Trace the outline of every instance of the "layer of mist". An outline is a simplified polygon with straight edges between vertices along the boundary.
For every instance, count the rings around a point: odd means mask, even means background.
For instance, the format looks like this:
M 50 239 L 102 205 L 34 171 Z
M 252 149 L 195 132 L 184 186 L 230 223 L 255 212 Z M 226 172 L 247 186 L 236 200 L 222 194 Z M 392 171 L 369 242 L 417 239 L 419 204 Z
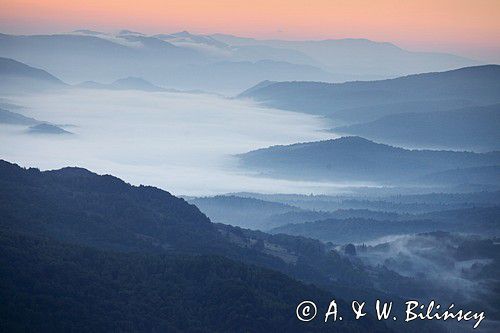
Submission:
M 114 174 L 134 184 L 150 184 L 164 188 L 177 194 L 204 195 L 244 190 L 262 192 L 293 192 L 298 193 L 323 192 L 335 184 L 266 179 L 254 177 L 235 168 L 231 155 L 271 145 L 324 139 L 332 136 L 324 130 L 329 126 L 322 118 L 313 116 L 260 107 L 246 101 L 233 100 L 205 94 L 159 93 L 132 91 L 106 91 L 87 89 L 71 89 L 52 93 L 12 96 L 7 100 L 11 103 L 26 107 L 17 113 L 57 125 L 75 134 L 70 136 L 38 135 L 26 135 L 26 127 L 0 124 L 0 154 L 2 158 L 28 166 L 50 169 L 68 166 L 81 166 L 103 173 Z

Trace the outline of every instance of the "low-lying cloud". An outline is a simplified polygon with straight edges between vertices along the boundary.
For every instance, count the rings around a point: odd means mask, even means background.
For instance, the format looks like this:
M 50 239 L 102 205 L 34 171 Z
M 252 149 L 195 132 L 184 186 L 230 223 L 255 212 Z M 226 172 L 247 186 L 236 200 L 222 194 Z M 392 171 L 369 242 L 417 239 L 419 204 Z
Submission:
M 320 118 L 308 115 L 263 108 L 246 101 L 232 100 L 210 95 L 173 93 L 150 93 L 133 91 L 75 90 L 56 93 L 10 97 L 11 102 L 27 107 L 21 111 L 24 115 L 55 124 L 72 124 L 70 131 L 76 134 L 70 137 L 25 135 L 26 129 L 20 126 L 0 125 L 0 150 L 1 158 L 23 165 L 50 169 L 68 166 L 81 166 L 97 172 L 116 175 L 133 184 L 148 184 L 158 186 L 177 194 L 202 195 L 245 190 L 249 191 L 302 193 L 317 192 L 331 184 L 278 180 L 254 177 L 235 168 L 235 162 L 231 155 L 275 144 L 284 144 L 330 138 L 332 134 L 322 131 L 329 126 Z

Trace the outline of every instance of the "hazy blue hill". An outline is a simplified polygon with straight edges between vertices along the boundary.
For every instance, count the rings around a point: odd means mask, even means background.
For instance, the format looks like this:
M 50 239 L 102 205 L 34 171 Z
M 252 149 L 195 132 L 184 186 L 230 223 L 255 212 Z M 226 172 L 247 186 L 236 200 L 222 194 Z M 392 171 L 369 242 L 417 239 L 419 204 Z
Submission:
M 177 33 L 167 34 L 162 34 L 154 35 L 153 37 L 170 42 L 171 43 L 179 45 L 179 44 L 184 45 L 188 44 L 197 45 L 203 45 L 210 46 L 221 49 L 228 49 L 230 46 L 209 36 L 199 35 L 193 34 L 186 31 L 182 31 Z
M 349 124 L 354 124 L 374 121 L 385 116 L 404 113 L 422 113 L 455 110 L 462 108 L 469 107 L 474 104 L 472 101 L 461 99 L 451 99 L 447 100 L 425 100 L 402 102 L 397 102 L 385 104 L 378 104 L 344 109 L 336 111 L 332 117 L 340 123 Z
M 483 191 L 481 192 L 459 193 L 437 193 L 375 196 L 367 196 L 363 194 L 359 196 L 353 195 L 311 195 L 289 194 L 264 194 L 243 192 L 235 194 L 239 196 L 255 198 L 263 200 L 282 203 L 299 207 L 307 211 L 323 211 L 337 213 L 339 209 L 346 210 L 362 211 L 366 210 L 385 213 L 392 212 L 405 215 L 407 213 L 415 214 L 434 211 L 458 209 L 477 207 L 500 206 L 500 191 Z M 366 218 L 378 219 L 379 218 L 371 216 Z M 394 218 L 387 218 L 391 220 Z
M 150 82 L 138 77 L 128 77 L 121 79 L 117 80 L 109 84 L 105 84 L 92 81 L 83 82 L 77 85 L 77 86 L 82 88 L 97 89 L 122 90 L 135 90 L 151 92 L 162 92 L 168 90 L 161 87 L 155 85 Z
M 308 210 L 292 212 L 288 212 L 280 214 L 273 215 L 267 218 L 266 224 L 275 228 L 283 225 L 300 223 L 330 219 L 339 219 L 360 218 L 376 220 L 399 220 L 408 216 L 406 215 L 402 215 L 392 212 L 374 211 L 366 209 L 339 209 L 334 211 L 316 211 Z
M 15 60 L 7 58 L 0 58 L 0 76 L 22 77 L 44 81 L 50 82 L 54 84 L 63 84 L 63 82 L 54 76 L 43 70 L 29 66 L 25 64 Z
M 449 111 L 450 103 L 459 103 L 459 101 L 465 101 L 479 105 L 491 104 L 500 102 L 500 65 L 486 65 L 458 69 L 445 72 L 430 73 L 411 75 L 394 79 L 375 81 L 356 81 L 339 84 L 316 82 L 278 82 L 240 95 L 240 97 L 249 97 L 273 107 L 335 117 L 335 113 L 342 110 L 372 106 L 393 105 L 397 103 L 413 103 L 424 102 L 422 109 L 425 110 L 425 104 L 439 102 L 433 106 L 438 110 L 442 108 Z M 397 113 L 405 112 L 404 107 Z
M 20 93 L 38 91 L 42 91 L 48 89 L 54 89 L 66 87 L 66 84 L 54 76 L 43 70 L 29 66 L 16 60 L 0 57 L 0 88 L 3 93 Z
M 284 225 L 273 229 L 269 231 L 270 233 L 291 235 L 309 237 L 336 244 L 357 243 L 368 242 L 386 236 L 408 234 L 418 233 L 439 230 L 444 230 L 445 226 L 436 226 L 435 223 L 429 220 L 417 220 L 401 222 L 388 220 L 384 221 L 360 218 L 352 218 L 348 219 L 330 219 L 301 223 Z
M 295 64 L 310 65 L 321 68 L 321 64 L 302 52 L 288 48 L 274 47 L 266 45 L 230 45 L 210 36 L 193 34 L 186 31 L 170 34 L 161 34 L 153 36 L 160 39 L 165 40 L 175 45 L 193 48 L 205 52 L 214 56 L 229 58 L 234 61 L 248 61 L 255 62 L 261 60 L 267 60 L 282 61 Z
M 418 113 L 405 113 L 386 116 L 372 122 L 334 128 L 334 132 L 353 135 L 358 135 L 373 140 L 381 141 L 390 144 L 424 147 L 487 151 L 500 150 L 500 132 L 497 127 L 500 122 L 500 104 L 478 107 L 471 107 L 458 110 L 449 111 Z
M 229 45 L 244 47 L 253 46 L 265 46 L 282 49 L 294 50 L 302 53 L 322 64 L 324 68 L 334 73 L 350 74 L 350 77 L 357 76 L 364 80 L 378 78 L 403 75 L 413 73 L 446 70 L 478 64 L 475 61 L 449 54 L 437 53 L 411 52 L 403 49 L 391 43 L 383 42 L 377 42 L 365 39 L 348 38 L 344 39 L 331 39 L 315 41 L 260 40 L 221 34 L 215 34 L 210 36 Z
M 253 229 L 266 230 L 270 228 L 266 220 L 270 216 L 286 212 L 301 211 L 296 207 L 284 204 L 272 202 L 251 198 L 246 198 L 234 196 L 215 196 L 213 197 L 205 197 L 190 199 L 189 202 L 195 205 L 213 221 L 215 222 L 233 225 L 241 227 Z
M 500 166 L 496 166 L 491 166 L 467 168 L 460 168 L 429 174 L 417 179 L 416 181 L 431 184 L 442 184 L 446 185 L 459 184 L 484 184 L 489 185 L 493 184 L 500 185 Z
M 86 35 L 95 36 L 100 36 L 105 35 L 105 33 L 98 31 L 86 29 L 76 29 L 78 30 L 74 30 L 73 33 Z
M 274 81 L 265 80 L 260 82 L 254 86 L 244 91 L 241 95 L 250 95 L 255 91 L 257 91 L 261 89 L 261 88 L 265 88 L 271 85 L 277 83 Z
M 101 36 L 77 34 L 20 36 L 0 34 L 0 56 L 15 58 L 31 65 L 45 69 L 66 80 L 79 82 L 89 80 L 109 81 L 118 77 L 135 76 L 146 77 L 150 79 L 163 75 L 174 65 L 206 61 L 203 56 L 194 50 L 177 47 L 167 42 L 154 38 L 136 35 L 110 36 Z M 56 57 L 53 50 L 58 50 Z
M 120 89 L 131 89 L 147 91 L 164 91 L 166 90 L 149 82 L 141 78 L 133 77 L 126 77 L 128 78 L 119 79 L 112 83 L 113 86 Z
M 58 135 L 63 135 L 72 134 L 72 133 L 61 128 L 55 125 L 50 124 L 46 123 L 43 123 L 29 127 L 28 132 L 30 134 L 39 134 Z
M 35 125 L 40 123 L 41 122 L 37 120 L 32 118 L 21 115 L 21 114 L 2 109 L 0 109 L 0 123 L 6 124 L 19 125 Z
M 123 31 L 116 35 L 84 30 L 66 34 L 20 36 L 0 34 L 0 56 L 12 58 L 45 70 L 70 83 L 87 81 L 108 82 L 123 77 L 140 77 L 166 87 L 187 90 L 206 90 L 229 94 L 235 94 L 263 80 L 286 81 L 290 80 L 340 82 L 349 80 L 386 78 L 408 73 L 455 68 L 474 64 L 474 62 L 454 56 L 420 54 L 415 57 L 422 66 L 410 67 L 401 63 L 399 54 L 391 67 L 378 65 L 388 59 L 386 52 L 400 54 L 409 59 L 415 55 L 388 43 L 377 43 L 365 40 L 326 41 L 303 43 L 304 50 L 291 45 L 254 44 L 250 45 L 232 45 L 211 36 L 198 35 L 185 32 L 150 36 L 137 32 Z M 325 64 L 325 59 L 332 61 L 337 65 Z M 352 71 L 352 64 L 362 65 Z M 402 72 L 395 68 L 395 64 L 401 65 Z M 342 64 L 343 60 L 347 60 L 349 64 Z M 52 50 L 58 50 L 56 55 Z
M 163 86 L 186 90 L 195 90 L 222 91 L 234 94 L 263 80 L 292 80 L 290 79 L 333 81 L 336 77 L 320 67 L 302 63 L 294 64 L 286 57 L 246 57 L 226 52 L 222 54 L 212 52 L 206 49 L 220 43 L 206 36 L 180 34 L 176 36 L 149 36 L 127 31 L 117 35 L 99 34 L 79 31 L 75 33 L 62 35 L 46 35 L 20 36 L 0 34 L 0 56 L 15 58 L 26 63 L 46 70 L 71 83 L 88 81 L 107 82 L 123 77 L 140 77 Z M 53 53 L 54 48 L 58 50 L 57 55 Z
M 315 66 L 290 63 L 283 61 L 268 60 L 248 61 L 238 61 L 227 60 L 223 61 L 219 61 L 208 64 L 196 64 L 181 66 L 171 72 L 171 76 L 164 78 L 165 85 L 173 86 L 184 89 L 195 86 L 199 89 L 212 90 L 216 87 L 235 94 L 246 88 L 265 80 L 282 81 L 299 79 L 300 80 L 318 80 L 330 82 L 334 82 L 337 78 L 335 75 Z M 200 77 L 212 78 L 205 83 L 200 82 Z
M 471 208 L 455 210 L 433 212 L 407 217 L 401 220 L 378 220 L 362 218 L 332 219 L 333 218 L 309 222 L 284 225 L 270 230 L 271 233 L 281 233 L 292 235 L 308 237 L 343 244 L 351 242 L 359 243 L 371 241 L 383 237 L 395 235 L 412 234 L 437 231 L 462 232 L 493 236 L 500 234 L 500 207 L 493 207 Z
M 188 202 L 194 204 L 213 221 L 226 224 L 257 230 L 266 231 L 279 226 L 292 223 L 321 220 L 329 218 L 342 219 L 357 217 L 367 218 L 379 220 L 398 220 L 406 216 L 389 212 L 373 211 L 366 209 L 339 209 L 332 211 L 310 210 L 303 209 L 292 205 L 247 197 L 243 197 L 232 195 L 225 195 L 223 196 L 188 198 Z
M 344 137 L 339 139 L 296 144 L 285 146 L 277 146 L 261 149 L 238 155 L 243 166 L 275 177 L 301 179 L 314 179 L 344 181 L 383 181 L 395 182 L 404 181 L 427 174 L 462 167 L 472 167 L 498 165 L 500 160 L 500 153 L 485 153 L 421 150 L 408 150 L 377 143 L 358 137 Z

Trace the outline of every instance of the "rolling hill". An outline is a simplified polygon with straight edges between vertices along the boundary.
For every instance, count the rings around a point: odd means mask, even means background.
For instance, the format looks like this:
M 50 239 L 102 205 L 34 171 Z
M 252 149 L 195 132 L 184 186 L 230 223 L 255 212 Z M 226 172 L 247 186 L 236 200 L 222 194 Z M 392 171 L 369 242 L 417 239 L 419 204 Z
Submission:
M 47 35 L 16 35 L 0 34 L 0 56 L 16 59 L 32 66 L 44 69 L 72 84 L 86 81 L 109 82 L 125 77 L 140 77 L 165 87 L 186 90 L 203 90 L 233 95 L 263 80 L 286 81 L 290 80 L 340 82 L 351 80 L 384 78 L 424 71 L 445 70 L 466 66 L 475 65 L 475 61 L 451 55 L 409 52 L 391 44 L 355 39 L 301 42 L 294 43 L 285 41 L 241 43 L 237 37 L 223 41 L 221 35 L 210 36 L 193 34 L 185 31 L 176 33 L 151 35 L 125 30 L 115 34 L 110 34 L 83 29 L 71 33 Z M 392 62 L 392 66 L 387 66 L 388 62 Z M 52 51 L 58 49 L 57 55 Z
M 116 35 L 112 35 L 93 31 L 83 30 L 66 34 L 24 36 L 0 34 L 0 56 L 12 58 L 53 73 L 67 82 L 74 83 L 87 81 L 110 82 L 122 77 L 139 77 L 166 87 L 187 90 L 205 90 L 213 92 L 224 92 L 234 94 L 265 79 L 280 80 L 298 79 L 305 80 L 322 80 L 331 81 L 335 77 L 330 73 L 314 65 L 300 63 L 296 64 L 277 57 L 239 57 L 210 51 L 207 47 L 208 37 L 180 34 L 175 36 L 161 35 L 151 36 L 129 31 L 122 31 Z M 56 57 L 53 52 L 54 48 L 58 50 Z M 211 44 L 218 44 L 214 39 Z
M 0 87 L 4 93 L 18 93 L 38 91 L 49 89 L 59 89 L 67 86 L 66 84 L 54 76 L 43 70 L 29 66 L 16 60 L 0 57 Z
M 33 118 L 27 117 L 18 113 L 17 113 L 2 109 L 0 109 L 0 123 L 4 124 L 17 125 L 30 125 L 28 126 L 36 125 L 40 123 L 41 122 Z
M 471 107 L 457 110 L 436 112 L 414 113 L 405 113 L 389 115 L 371 122 L 335 128 L 331 131 L 341 134 L 355 135 L 397 146 L 424 147 L 435 149 L 458 149 L 463 150 L 486 151 L 500 150 L 500 132 L 497 127 L 500 122 L 500 103 L 491 106 L 477 107 Z
M 290 235 L 301 236 L 319 239 L 323 241 L 343 244 L 352 242 L 357 243 L 373 241 L 379 238 L 397 235 L 414 234 L 426 232 L 445 231 L 450 232 L 479 234 L 485 236 L 498 236 L 500 232 L 500 207 L 490 207 L 472 208 L 444 211 L 432 212 L 411 216 L 398 220 L 377 220 L 366 218 L 326 219 L 308 222 L 286 224 L 268 231 L 272 233 L 282 233 Z
M 74 134 L 58 126 L 51 124 L 46 123 L 42 123 L 29 127 L 27 133 L 31 134 L 42 135 L 63 135 Z
M 135 90 L 151 92 L 163 92 L 168 90 L 158 86 L 157 86 L 148 81 L 141 78 L 133 77 L 129 77 L 120 79 L 108 84 L 98 83 L 99 82 L 90 81 L 82 82 L 76 86 L 82 88 L 95 89 L 121 90 Z
M 280 273 L 238 263 L 221 257 L 209 256 L 180 256 L 128 254 L 100 251 L 93 248 L 70 245 L 43 238 L 29 237 L 1 229 L 0 234 L 0 285 L 1 308 L 0 318 L 3 330 L 10 331 L 119 331 L 191 331 L 202 332 L 250 330 L 255 331 L 303 330 L 305 325 L 292 316 L 295 306 L 303 299 L 313 297 L 315 301 L 327 304 L 332 296 L 328 293 L 311 286 L 296 281 Z M 347 317 L 345 322 L 334 326 L 343 331 L 366 329 L 376 324 L 370 320 L 358 323 Z M 320 323 L 307 326 L 318 331 L 333 331 Z M 224 312 L 224 320 L 220 320 L 220 314 Z M 348 305 L 339 300 L 343 307 Z
M 500 152 L 482 153 L 422 150 L 409 150 L 373 142 L 360 137 L 343 137 L 338 139 L 315 142 L 301 143 L 284 146 L 277 146 L 261 149 L 238 155 L 241 165 L 249 169 L 258 171 L 263 174 L 281 178 L 312 180 L 328 180 L 348 182 L 378 182 L 403 183 L 420 176 L 427 174 L 461 167 L 462 168 L 499 165 L 500 159 Z
M 411 106 L 411 112 L 425 112 L 430 105 L 435 111 L 446 110 L 462 106 L 494 104 L 500 102 L 500 65 L 486 65 L 482 66 L 469 67 L 443 72 L 417 74 L 393 79 L 374 81 L 357 81 L 338 84 L 317 82 L 278 82 L 262 86 L 257 89 L 253 88 L 240 94 L 240 98 L 251 98 L 268 106 L 289 110 L 328 116 L 338 120 L 354 122 L 364 122 L 375 119 L 377 110 L 389 109 L 382 112 L 378 117 L 393 113 L 401 113 L 406 112 L 407 106 Z M 364 119 L 364 112 L 357 111 L 355 116 L 349 114 L 347 110 L 369 108 L 369 119 Z
M 343 75 L 343 81 L 357 79 L 363 80 L 399 76 L 413 73 L 445 70 L 478 64 L 475 61 L 450 54 L 436 53 L 412 52 L 401 48 L 391 43 L 385 42 L 377 42 L 366 39 L 357 39 L 353 38 L 299 41 L 277 40 L 261 40 L 221 34 L 214 34 L 209 36 L 226 44 L 238 47 L 271 47 L 276 49 L 291 50 L 298 52 L 312 59 L 317 63 L 322 64 L 323 68 L 338 75 Z
M 299 208 L 284 204 L 272 202 L 251 198 L 246 198 L 230 195 L 226 196 L 204 197 L 188 199 L 189 202 L 195 205 L 214 222 L 228 224 L 245 228 L 263 230 L 269 229 L 266 219 L 274 215 L 289 212 L 293 212 L 302 211 Z
M 320 242 L 316 240 L 290 236 L 277 236 L 221 224 L 214 224 L 193 205 L 162 190 L 147 186 L 132 186 L 110 175 L 100 176 L 81 168 L 64 168 L 60 170 L 42 172 L 36 169 L 24 169 L 4 161 L 0 161 L 0 213 L 4 218 L 0 220 L 0 230 L 37 238 L 41 238 L 81 247 L 89 247 L 100 251 L 124 253 L 138 253 L 146 255 L 215 255 L 281 272 L 300 280 L 315 284 L 329 290 L 343 290 L 355 295 L 362 291 L 373 290 L 373 284 L 366 274 L 354 269 L 353 264 L 346 262 Z M 362 287 L 352 289 L 350 283 L 354 280 Z

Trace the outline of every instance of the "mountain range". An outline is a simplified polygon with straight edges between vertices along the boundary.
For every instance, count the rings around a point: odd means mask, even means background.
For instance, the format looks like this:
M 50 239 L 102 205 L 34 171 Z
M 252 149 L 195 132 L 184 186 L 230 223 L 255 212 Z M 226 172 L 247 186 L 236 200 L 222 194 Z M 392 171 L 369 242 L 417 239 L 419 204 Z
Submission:
M 61 135 L 74 134 L 58 126 L 52 124 L 42 123 L 40 124 L 34 125 L 30 127 L 29 128 L 27 132 L 30 134 L 40 134 L 57 135 Z
M 270 47 L 285 50 L 293 50 L 313 60 L 315 64 L 333 73 L 345 76 L 343 81 L 352 80 L 370 80 L 388 77 L 394 77 L 414 73 L 434 71 L 441 71 L 455 68 L 476 65 L 476 61 L 462 57 L 449 54 L 439 53 L 414 52 L 403 49 L 391 43 L 385 42 L 378 42 L 366 39 L 347 38 L 343 39 L 310 40 L 300 41 L 278 40 L 261 40 L 221 34 L 214 34 L 209 37 L 236 47 Z
M 79 30 L 68 34 L 19 36 L 0 34 L 0 56 L 14 59 L 48 71 L 70 83 L 88 81 L 109 82 L 125 77 L 139 77 L 165 87 L 187 90 L 207 90 L 222 93 L 236 93 L 263 80 L 305 80 L 335 82 L 359 79 L 387 78 L 421 71 L 444 70 L 477 64 L 476 61 L 446 54 L 409 52 L 390 44 L 355 39 L 295 42 L 250 40 L 221 35 L 197 35 L 186 32 L 150 35 L 124 30 L 115 35 L 87 30 Z M 398 64 L 399 68 L 386 66 L 389 61 Z M 57 56 L 52 52 L 58 49 Z
M 72 167 L 42 172 L 34 168 L 26 169 L 4 161 L 0 161 L 0 212 L 4 218 L 0 220 L 1 251 L 0 280 L 7 288 L 2 288 L 2 306 L 9 305 L 0 314 L 3 323 L 11 327 L 64 327 L 69 328 L 99 320 L 95 325 L 107 324 L 111 328 L 123 327 L 124 323 L 104 320 L 122 315 L 128 326 L 148 325 L 181 329 L 186 317 L 174 321 L 170 316 L 180 316 L 182 312 L 171 307 L 181 303 L 181 309 L 192 302 L 202 302 L 189 307 L 197 313 L 205 308 L 204 316 L 196 316 L 196 325 L 226 330 L 205 314 L 225 308 L 235 309 L 231 298 L 238 298 L 237 307 L 252 304 L 252 313 L 261 314 L 271 310 L 271 318 L 259 318 L 244 326 L 274 327 L 277 323 L 298 331 L 300 323 L 286 314 L 294 312 L 297 302 L 307 294 L 326 302 L 334 296 L 342 306 L 349 306 L 341 299 L 361 297 L 371 302 L 381 294 L 400 302 L 400 295 L 422 289 L 417 285 L 408 288 L 413 280 L 377 267 L 365 268 L 354 261 L 346 260 L 341 253 L 316 240 L 296 236 L 272 235 L 212 222 L 193 205 L 162 190 L 147 186 L 132 186 L 110 175 L 100 176 L 84 169 Z M 343 331 L 385 330 L 383 323 L 373 323 L 370 313 L 366 320 L 356 321 L 349 315 L 337 329 Z M 225 316 L 224 323 L 241 324 L 241 308 Z M 205 294 L 211 297 L 218 294 L 222 297 L 214 303 L 202 301 Z M 53 277 L 35 283 L 40 274 Z M 26 322 L 21 319 L 29 313 L 32 321 Z M 160 305 L 161 311 L 146 312 Z M 303 283 L 315 283 L 321 290 Z M 413 328 L 422 327 L 426 323 L 417 323 Z M 80 313 L 91 304 L 93 309 Z M 49 313 L 53 314 L 49 319 L 41 320 Z M 58 281 L 51 286 L 45 281 Z M 142 322 L 147 312 L 147 325 Z M 99 291 L 106 285 L 106 292 Z M 93 283 L 80 283 L 89 280 Z
M 427 174 L 459 168 L 500 165 L 500 152 L 481 153 L 429 150 L 409 150 L 378 143 L 359 137 L 343 137 L 338 139 L 315 142 L 301 143 L 283 146 L 274 146 L 237 155 L 242 166 L 266 175 L 275 177 L 308 180 L 325 180 L 341 182 L 376 182 L 405 183 Z
M 482 66 L 469 67 L 443 72 L 417 74 L 393 79 L 374 81 L 362 81 L 348 82 L 339 84 L 318 82 L 269 82 L 241 93 L 238 97 L 245 98 L 251 98 L 268 106 L 289 110 L 327 116 L 335 120 L 354 123 L 373 120 L 382 116 L 390 114 L 408 112 L 408 105 L 411 112 L 426 112 L 430 106 L 435 111 L 455 109 L 460 106 L 486 105 L 500 102 L 500 65 L 486 65 Z M 365 117 L 366 112 L 370 118 Z M 381 114 L 378 110 L 383 110 Z
M 90 81 L 82 82 L 76 86 L 82 88 L 95 89 L 121 90 L 135 90 L 151 92 L 164 92 L 168 90 L 158 86 L 157 86 L 141 78 L 133 77 L 129 77 L 120 79 L 108 84 L 98 83 L 99 82 Z
M 329 218 L 307 222 L 286 224 L 270 230 L 269 233 L 281 233 L 318 239 L 323 241 L 343 244 L 351 242 L 356 243 L 369 242 L 384 237 L 439 231 L 447 231 L 480 234 L 484 236 L 498 236 L 500 232 L 498 221 L 500 214 L 500 207 L 471 208 L 448 211 L 441 211 L 409 216 L 401 220 L 376 220 L 368 218 L 351 218 L 341 219 Z
M 320 304 L 328 304 L 333 297 L 342 309 L 350 306 L 344 299 L 364 299 L 370 304 L 380 297 L 388 297 L 399 310 L 406 297 L 437 297 L 447 299 L 448 288 L 430 285 L 418 278 L 403 276 L 380 265 L 368 265 L 346 250 L 313 239 L 282 234 L 270 234 L 213 223 L 194 206 L 164 191 L 148 186 L 132 186 L 110 175 L 100 176 L 84 169 L 72 167 L 42 172 L 36 169 L 25 169 L 1 160 L 0 165 L 0 213 L 4 218 L 0 220 L 0 276 L 2 300 L 0 318 L 4 326 L 13 329 L 75 329 L 82 326 L 116 329 L 138 327 L 142 328 L 183 330 L 187 324 L 202 331 L 235 330 L 239 327 L 275 330 L 277 325 L 291 331 L 303 331 L 303 325 L 293 317 L 296 305 L 306 297 L 312 297 Z M 443 331 L 433 323 L 385 323 L 375 321 L 370 311 L 364 321 L 355 321 L 351 314 L 332 327 L 340 332 L 387 331 L 391 328 L 400 331 Z M 433 215 L 434 227 L 447 226 L 450 219 L 463 226 L 473 220 L 496 226 L 496 212 L 477 209 L 469 211 L 439 212 Z M 212 319 L 215 312 L 231 309 L 223 321 Z M 255 316 L 246 320 L 241 313 Z M 469 253 L 469 257 L 476 258 L 480 256 Z
M 42 122 L 33 118 L 27 117 L 18 113 L 9 111 L 8 110 L 0 109 L 0 123 L 2 124 L 19 125 L 26 125 L 30 126 L 39 124 Z
M 17 94 L 25 92 L 37 92 L 55 88 L 62 88 L 66 87 L 66 84 L 56 77 L 46 71 L 33 67 L 12 59 L 0 57 L 0 87 L 3 93 L 10 93 Z
M 471 107 L 449 111 L 410 113 L 402 113 L 385 116 L 371 122 L 350 125 L 333 129 L 336 133 L 361 136 L 365 138 L 398 146 L 421 147 L 426 147 L 434 149 L 461 149 L 477 151 L 489 151 L 500 150 L 500 132 L 497 127 L 500 122 L 500 104 L 480 107 Z

